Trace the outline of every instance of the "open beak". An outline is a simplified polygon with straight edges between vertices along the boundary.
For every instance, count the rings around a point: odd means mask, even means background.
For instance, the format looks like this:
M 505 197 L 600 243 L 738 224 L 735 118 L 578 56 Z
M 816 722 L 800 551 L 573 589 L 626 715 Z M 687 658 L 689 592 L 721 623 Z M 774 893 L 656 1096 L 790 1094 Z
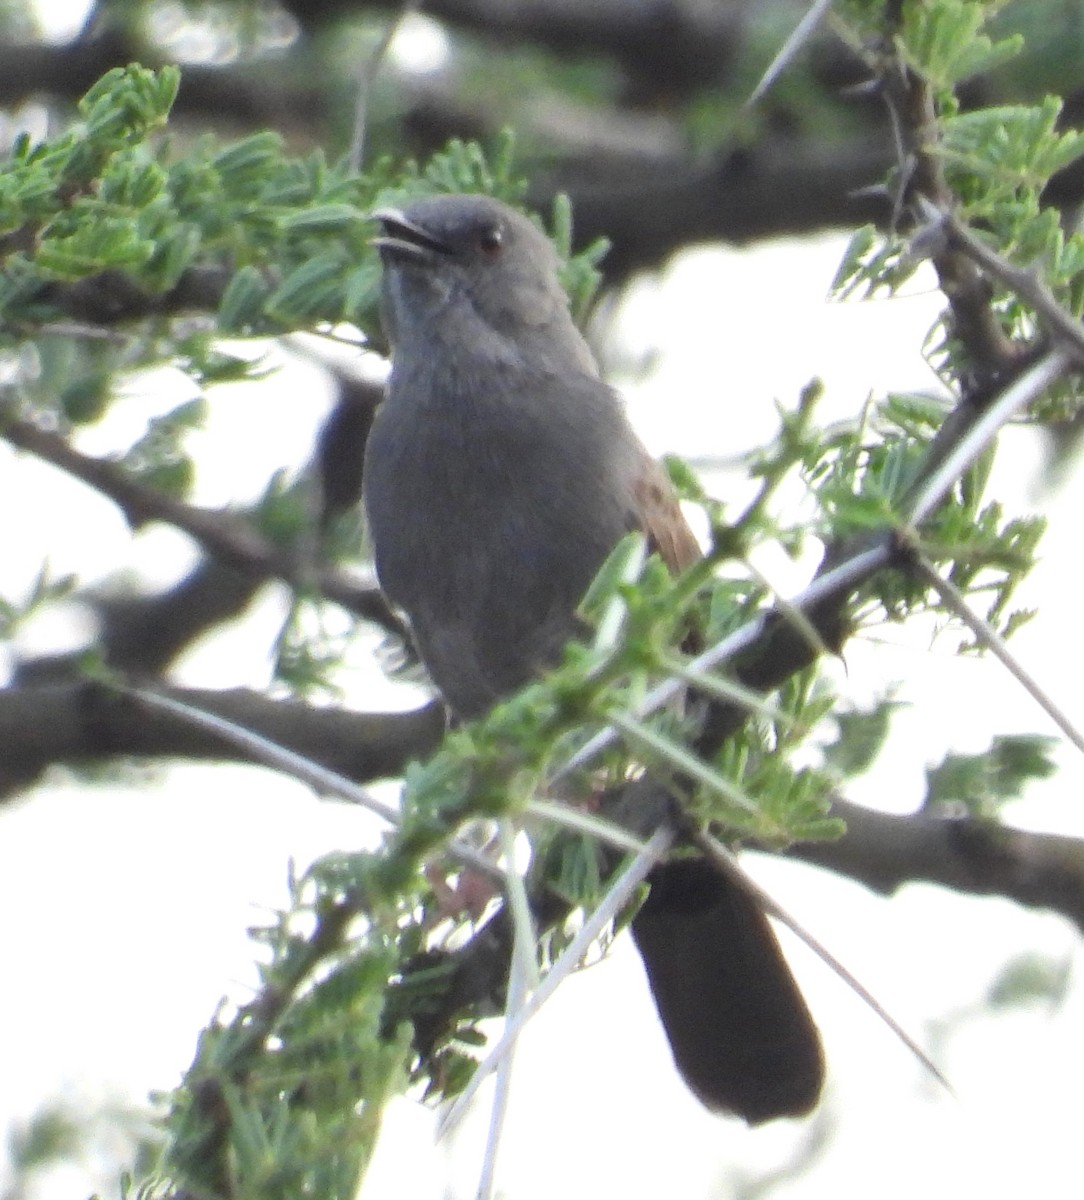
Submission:
M 406 216 L 401 210 L 389 207 L 383 207 L 372 212 L 370 216 L 382 226 L 382 233 L 370 240 L 370 244 L 376 246 L 381 253 L 416 261 L 431 260 L 434 255 L 447 255 L 451 252 L 449 247 Z

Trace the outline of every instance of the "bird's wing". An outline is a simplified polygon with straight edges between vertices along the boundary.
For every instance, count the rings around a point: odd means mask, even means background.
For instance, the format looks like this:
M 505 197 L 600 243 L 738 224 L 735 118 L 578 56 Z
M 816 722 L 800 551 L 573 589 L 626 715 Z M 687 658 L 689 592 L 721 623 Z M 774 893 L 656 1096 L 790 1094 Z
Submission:
M 644 451 L 643 466 L 634 484 L 633 491 L 639 525 L 648 537 L 650 548 L 658 553 L 671 571 L 676 574 L 689 567 L 701 557 L 701 550 L 685 518 L 671 484 L 662 466 Z

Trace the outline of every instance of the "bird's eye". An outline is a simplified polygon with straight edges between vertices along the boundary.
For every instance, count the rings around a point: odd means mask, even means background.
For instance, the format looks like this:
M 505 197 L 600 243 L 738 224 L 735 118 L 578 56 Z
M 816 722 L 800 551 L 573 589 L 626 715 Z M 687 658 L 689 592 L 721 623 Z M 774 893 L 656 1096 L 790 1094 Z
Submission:
M 504 239 L 503 232 L 500 227 L 494 226 L 485 229 L 479 235 L 478 244 L 483 253 L 490 257 L 497 257 L 503 249 Z

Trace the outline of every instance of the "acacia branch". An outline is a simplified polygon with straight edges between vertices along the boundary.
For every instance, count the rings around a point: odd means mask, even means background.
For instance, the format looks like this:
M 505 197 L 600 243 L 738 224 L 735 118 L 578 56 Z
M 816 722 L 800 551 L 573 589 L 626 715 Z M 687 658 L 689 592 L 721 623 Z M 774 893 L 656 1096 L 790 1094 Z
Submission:
M 926 882 L 971 894 L 996 895 L 1063 914 L 1084 930 L 1084 841 L 921 812 L 906 816 L 884 814 L 838 799 L 832 810 L 847 823 L 847 833 L 840 841 L 793 845 L 787 854 L 855 879 L 887 895 L 909 882 Z M 89 682 L 0 690 L 0 743 L 5 747 L 3 774 L 8 785 L 18 776 L 38 774 L 43 765 L 101 763 L 122 757 L 155 760 L 169 758 L 192 761 L 258 761 L 206 730 L 184 723 L 103 685 Z M 159 687 L 159 692 L 185 705 L 217 714 L 361 783 L 399 775 L 409 762 L 434 750 L 444 733 L 444 712 L 436 702 L 406 713 L 361 713 L 311 705 L 299 700 L 274 700 L 246 688 L 223 691 Z
M 981 272 L 1002 284 L 1032 307 L 1045 330 L 1066 350 L 1073 355 L 1079 368 L 1084 366 L 1084 330 L 1079 319 L 1059 303 L 1051 290 L 1036 273 L 1017 266 L 988 246 L 952 212 L 925 204 L 922 209 L 937 225 L 947 244 L 971 260 Z
M 260 762 L 231 742 L 94 681 L 61 683 L 0 690 L 0 743 L 4 748 L 1 772 L 7 786 L 35 777 L 45 765 L 102 763 L 119 758 Z M 409 761 L 430 754 L 443 736 L 445 720 L 442 706 L 434 702 L 406 713 L 363 713 L 311 704 L 297 699 L 273 699 L 249 689 L 216 690 L 158 686 L 158 692 L 191 708 L 204 710 L 252 731 L 351 779 L 365 781 L 398 775 Z
M 118 268 L 109 268 L 74 281 L 52 281 L 42 284 L 28 299 L 51 307 L 77 322 L 92 328 L 114 326 L 124 322 L 191 312 L 216 313 L 234 272 L 223 265 L 204 264 L 188 268 L 173 287 L 164 292 L 150 292 Z
M 932 446 L 924 470 L 907 506 L 916 520 L 929 514 L 1010 415 L 1056 379 L 1065 366 L 1065 356 L 1055 351 L 1023 373 L 985 410 L 962 403 L 963 419 L 945 422 L 951 429 L 951 442 Z M 500 1005 L 507 974 L 507 960 L 512 948 L 510 921 L 494 921 L 472 942 L 442 958 L 449 975 L 442 1005 L 416 1024 L 416 1044 L 422 1052 L 452 1024 L 457 1013 L 472 1004 Z M 841 649 L 848 633 L 847 614 L 855 592 L 886 566 L 908 567 L 907 557 L 898 553 L 894 529 L 878 533 L 865 548 L 839 545 L 829 550 L 802 608 L 824 644 Z M 763 614 L 707 653 L 731 662 L 734 677 L 746 688 L 768 692 L 815 661 L 820 648 L 779 609 Z M 1063 872 L 1049 890 L 1032 881 L 1031 892 L 1021 890 L 1021 880 L 1028 880 L 1024 862 L 1007 855 L 998 866 L 987 854 L 983 887 L 1010 896 L 1023 895 L 1074 918 L 1084 910 L 1084 845 L 1080 846 L 1080 870 Z M 674 802 L 667 787 L 647 774 L 626 787 L 616 789 L 602 798 L 610 817 L 624 824 L 630 815 L 638 832 L 673 822 Z M 696 752 L 709 758 L 743 726 L 749 715 L 748 702 L 735 703 L 714 699 L 695 744 Z M 841 872 L 860 878 L 865 865 L 859 842 L 849 843 L 847 834 L 839 843 L 795 847 L 792 854 L 831 865 L 830 855 L 838 853 Z M 940 878 L 928 858 L 915 863 L 925 879 L 954 887 L 960 863 L 943 863 Z M 608 741 L 602 734 L 591 741 L 577 757 L 580 766 Z M 667 681 L 649 697 L 656 706 L 663 701 Z M 1061 848 L 1071 862 L 1076 845 L 1069 840 Z M 890 840 L 881 849 L 886 858 L 895 852 Z M 561 920 L 566 910 L 558 904 L 551 917 Z M 901 881 L 909 876 L 905 861 L 898 868 Z M 1021 842 L 1020 854 L 1030 853 L 1032 846 Z M 848 820 L 850 810 L 836 810 Z M 427 959 L 421 969 L 430 969 L 433 963 Z M 878 878 L 871 866 L 870 879 Z
M 295 554 L 276 545 L 238 515 L 224 510 L 211 511 L 187 504 L 141 484 L 116 463 L 92 457 L 75 449 L 60 435 L 20 418 L 0 419 L 0 436 L 12 445 L 60 468 L 116 503 L 133 529 L 156 519 L 183 531 L 221 562 L 259 578 L 275 578 L 300 589 L 318 593 L 365 620 L 369 620 L 403 637 L 406 632 L 376 587 L 361 584 L 341 572 L 315 563 L 304 562 Z
M 751 8 L 737 0 L 652 2 L 557 0 L 428 0 L 426 14 L 492 44 L 601 56 L 628 73 L 629 83 L 615 103 L 590 110 L 592 131 L 577 117 L 575 138 L 568 136 L 570 121 L 546 119 L 547 96 L 532 96 L 520 118 L 544 147 L 535 164 L 525 163 L 535 183 L 531 202 L 547 210 L 556 191 L 568 191 L 576 205 L 578 234 L 588 241 L 604 233 L 615 247 L 604 269 L 610 281 L 622 281 L 632 270 L 657 267 L 681 248 L 705 239 L 736 241 L 892 219 L 889 205 L 868 190 L 894 162 L 884 110 L 852 91 L 848 101 L 864 132 L 831 137 L 800 137 L 785 104 L 752 146 L 727 147 L 705 161 L 673 114 L 676 101 L 705 86 L 725 86 L 748 55 Z M 267 57 L 210 65 L 186 64 L 174 117 L 239 128 L 277 127 L 298 140 L 326 144 L 341 80 L 293 67 L 310 38 L 326 36 L 329 22 L 396 11 L 402 0 L 285 0 L 301 31 L 298 46 L 269 70 Z M 0 104 L 13 107 L 42 95 L 73 102 L 110 68 L 134 61 L 160 66 L 160 53 L 104 8 L 93 34 L 61 47 L 31 42 L 0 45 Z M 398 82 L 398 114 L 393 132 L 373 130 L 393 143 L 395 152 L 426 157 L 455 136 L 493 139 L 510 118 L 502 98 L 405 75 Z M 859 60 L 833 38 L 818 38 L 807 48 L 811 72 L 827 106 L 860 80 Z M 929 98 L 918 80 L 906 79 L 893 99 L 905 129 L 928 132 Z M 972 317 L 980 335 L 985 321 L 981 296 L 969 281 L 945 272 L 946 290 L 957 292 L 962 331 Z M 164 297 L 127 297 L 128 309 L 171 312 L 187 306 L 186 289 L 206 290 L 209 280 L 197 278 Z M 1078 203 L 1084 191 L 1084 165 L 1076 164 L 1053 180 L 1048 197 L 1063 207 Z M 922 176 L 936 167 L 929 143 L 908 135 L 904 166 Z M 54 291 L 61 311 L 81 303 L 67 284 Z M 1080 94 L 1067 98 L 1067 120 L 1080 118 Z M 650 128 L 665 127 L 665 155 Z
M 837 798 L 831 811 L 845 820 L 848 832 L 839 841 L 797 844 L 786 855 L 827 868 L 854 879 L 880 894 L 891 895 L 909 882 L 927 882 L 966 894 L 1001 896 L 1028 907 L 1044 909 L 1064 915 L 1084 933 L 1084 841 L 1071 837 L 1020 830 L 1001 824 L 947 817 L 924 811 L 905 816 L 885 814 Z
M 938 154 L 940 139 L 934 95 L 927 81 L 898 57 L 892 49 L 886 56 L 885 65 L 878 75 L 892 114 L 898 141 L 898 170 L 901 187 L 899 201 L 900 205 L 932 205 L 940 211 L 948 211 L 956 201 Z M 978 387 L 1000 380 L 1017 365 L 1027 348 L 1015 344 L 1004 331 L 993 308 L 991 287 L 970 258 L 948 242 L 935 249 L 931 257 L 941 290 L 948 301 L 952 316 L 951 331 L 960 342 Z

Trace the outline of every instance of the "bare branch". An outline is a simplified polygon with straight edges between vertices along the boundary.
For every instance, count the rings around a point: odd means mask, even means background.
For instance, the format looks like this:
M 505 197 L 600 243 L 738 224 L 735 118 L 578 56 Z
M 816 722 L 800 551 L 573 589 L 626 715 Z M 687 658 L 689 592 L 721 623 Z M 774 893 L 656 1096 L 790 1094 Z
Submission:
M 858 880 L 876 892 L 891 895 L 909 882 L 928 882 L 965 894 L 1002 896 L 1029 907 L 1049 910 L 1067 916 L 1084 933 L 1084 841 L 1064 836 L 1020 830 L 1000 824 L 948 818 L 924 811 L 905 816 L 877 812 L 836 798 L 832 812 L 846 822 L 847 834 L 837 841 L 794 844 L 786 854 Z
M 901 183 L 900 203 L 933 204 L 938 210 L 949 211 L 955 199 L 938 153 L 939 138 L 934 97 L 928 82 L 890 51 L 885 55 L 889 66 L 880 75 L 883 91 L 894 117 L 894 128 L 900 140 L 898 169 Z M 931 255 L 940 287 L 952 308 L 952 332 L 963 345 L 970 369 L 980 381 L 1000 379 L 1018 363 L 1025 348 L 1015 346 L 1003 330 L 991 304 L 990 288 L 971 260 L 951 244 Z
M 950 580 L 941 576 L 924 556 L 916 550 L 912 559 L 912 565 L 938 594 L 945 606 L 973 632 L 979 644 L 990 650 L 1015 679 L 1033 698 L 1076 747 L 1084 752 L 1084 737 L 1068 717 L 1011 653 L 1004 640 L 993 627 L 970 607 L 961 593 Z
M 235 272 L 224 266 L 200 265 L 189 268 L 172 288 L 163 293 L 149 292 L 119 269 L 108 269 L 72 282 L 54 281 L 41 285 L 34 298 L 57 309 L 77 323 L 100 327 L 155 316 L 173 315 L 186 312 L 215 313 Z
M 105 762 L 117 758 L 167 758 L 245 762 L 260 761 L 258 757 L 208 730 L 186 725 L 93 681 L 0 689 L 0 742 L 4 747 L 2 775 L 8 786 L 33 779 L 46 765 Z M 444 735 L 444 709 L 436 702 L 405 713 L 362 713 L 329 707 L 319 707 L 297 700 L 276 700 L 248 689 L 216 690 L 159 687 L 161 694 L 191 708 L 214 714 L 352 780 L 372 780 L 399 775 L 410 760 L 430 754 Z
M 117 464 L 78 452 L 61 436 L 20 418 L 0 419 L 0 437 L 75 476 L 117 504 L 133 529 L 155 519 L 185 532 L 223 563 L 259 577 L 278 579 L 300 589 L 319 594 L 359 616 L 405 638 L 405 630 L 376 587 L 361 584 L 339 571 L 307 562 L 269 540 L 244 519 L 226 510 L 211 511 L 186 504 L 137 482 Z
M 949 243 L 967 256 L 987 275 L 997 280 L 1033 307 L 1041 323 L 1057 342 L 1076 359 L 1078 367 L 1084 366 L 1084 330 L 1079 319 L 1061 305 L 1040 277 L 1031 271 L 1018 267 L 988 247 L 955 214 L 923 202 L 922 211 L 932 221 L 937 222 Z

